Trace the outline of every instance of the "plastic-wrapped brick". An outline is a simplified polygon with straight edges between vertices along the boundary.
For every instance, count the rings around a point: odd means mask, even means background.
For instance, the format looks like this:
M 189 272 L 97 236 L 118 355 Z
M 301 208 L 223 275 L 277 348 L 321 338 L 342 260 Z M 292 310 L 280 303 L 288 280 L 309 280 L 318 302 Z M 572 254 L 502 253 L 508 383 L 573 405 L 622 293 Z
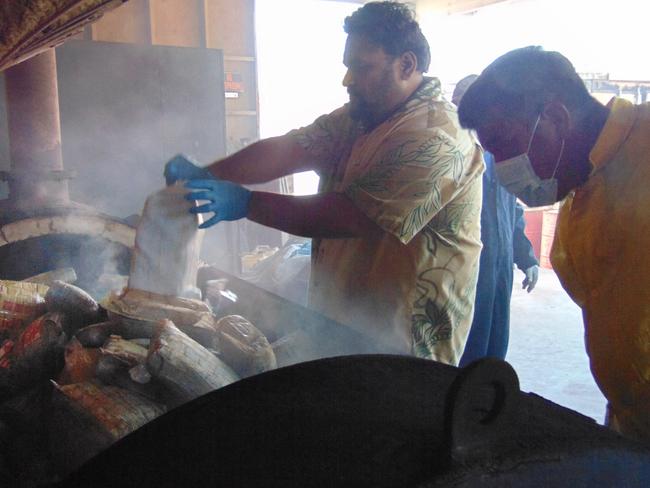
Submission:
M 234 382 L 239 379 L 238 375 L 226 364 L 207 349 L 174 326 L 173 322 L 164 319 L 159 324 L 149 348 L 147 360 L 147 367 L 152 376 L 157 379 L 176 394 L 187 401 Z
M 9 352 L 4 351 L 2 360 L 6 367 L 0 367 L 0 391 L 17 391 L 31 386 L 41 380 L 46 380 L 57 375 L 64 364 L 65 334 L 62 327 L 64 316 L 59 313 L 48 313 L 33 321 L 20 335 Z
M 44 297 L 48 291 L 48 286 L 41 284 L 4 280 L 0 280 L 0 339 L 5 338 L 14 338 L 18 336 L 23 329 L 35 319 L 46 312 L 45 301 Z
M 58 472 L 66 473 L 74 469 L 118 440 L 164 413 L 165 407 L 142 396 L 113 386 L 106 386 L 94 381 L 62 386 L 56 385 L 53 397 L 53 412 L 51 426 L 51 449 Z
M 277 368 L 275 355 L 265 335 L 246 319 L 237 315 L 229 315 L 218 320 L 216 327 L 219 339 L 219 356 L 243 378 Z

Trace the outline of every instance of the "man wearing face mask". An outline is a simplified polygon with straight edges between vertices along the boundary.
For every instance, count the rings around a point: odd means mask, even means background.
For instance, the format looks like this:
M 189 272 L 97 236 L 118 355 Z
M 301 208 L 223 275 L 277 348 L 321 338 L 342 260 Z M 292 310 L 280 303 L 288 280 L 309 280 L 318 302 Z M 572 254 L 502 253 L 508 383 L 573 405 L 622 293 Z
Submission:
M 442 98 L 439 80 L 422 76 L 430 62 L 430 48 L 408 6 L 397 2 L 369 2 L 346 19 L 344 27 L 348 35 L 343 60 L 347 70 L 343 83 L 351 97 L 349 103 L 311 124 L 279 137 L 262 140 L 204 169 L 181 157 L 174 158 L 165 168 L 166 181 L 191 180 L 186 186 L 197 191 L 187 198 L 209 201 L 195 210 L 211 214 L 204 226 L 246 217 L 254 221 L 296 235 L 312 237 L 312 265 L 309 292 L 309 306 L 335 320 L 366 333 L 387 346 L 386 350 L 457 364 L 467 336 L 472 315 L 480 248 L 479 220 L 481 197 L 482 150 L 472 135 L 459 127 L 455 108 Z M 302 197 L 248 191 L 242 184 L 262 183 L 289 174 L 313 169 L 320 174 L 319 194 Z
M 488 66 L 466 93 L 459 107 L 459 118 L 464 127 L 476 130 L 483 146 L 495 155 L 498 179 L 528 205 L 545 205 L 564 200 L 558 219 L 551 261 L 564 287 L 583 311 L 587 351 L 595 379 L 609 402 L 609 425 L 624 434 L 650 444 L 650 252 L 650 184 L 650 104 L 636 105 L 616 97 L 605 107 L 591 96 L 570 62 L 559 53 L 545 51 L 538 47 L 527 47 L 507 53 Z

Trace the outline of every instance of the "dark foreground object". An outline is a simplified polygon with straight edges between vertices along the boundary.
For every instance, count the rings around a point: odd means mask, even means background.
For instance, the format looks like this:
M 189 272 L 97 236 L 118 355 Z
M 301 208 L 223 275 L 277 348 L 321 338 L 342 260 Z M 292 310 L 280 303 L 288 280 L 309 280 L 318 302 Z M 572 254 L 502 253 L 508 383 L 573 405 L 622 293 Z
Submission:
M 243 487 L 444 486 L 650 486 L 650 451 L 598 426 L 594 421 L 536 396 L 520 392 L 516 375 L 505 361 L 483 360 L 461 369 L 419 359 L 395 356 L 369 355 L 325 359 L 283 368 L 239 381 L 195 400 L 156 419 L 97 456 L 58 486 L 65 487 Z

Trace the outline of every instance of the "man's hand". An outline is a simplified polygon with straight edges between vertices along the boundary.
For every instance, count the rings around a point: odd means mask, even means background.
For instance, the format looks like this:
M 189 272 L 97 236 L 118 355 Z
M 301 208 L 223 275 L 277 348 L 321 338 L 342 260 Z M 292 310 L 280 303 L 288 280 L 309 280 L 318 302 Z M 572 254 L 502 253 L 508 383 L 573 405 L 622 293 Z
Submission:
M 167 185 L 171 185 L 180 180 L 209 179 L 214 178 L 207 168 L 200 167 L 188 157 L 181 154 L 178 154 L 168 161 L 164 170 L 164 174 Z
M 223 220 L 232 221 L 247 217 L 249 204 L 252 192 L 241 186 L 231 182 L 214 179 L 195 179 L 188 182 L 185 186 L 190 189 L 202 191 L 189 192 L 185 197 L 188 200 L 206 200 L 210 202 L 190 209 L 190 213 L 200 213 L 215 212 L 213 216 L 198 227 L 202 229 L 209 227 Z
M 527 290 L 529 294 L 535 287 L 538 280 L 539 272 L 539 268 L 536 264 L 528 268 L 524 271 L 525 277 L 522 283 L 522 288 Z

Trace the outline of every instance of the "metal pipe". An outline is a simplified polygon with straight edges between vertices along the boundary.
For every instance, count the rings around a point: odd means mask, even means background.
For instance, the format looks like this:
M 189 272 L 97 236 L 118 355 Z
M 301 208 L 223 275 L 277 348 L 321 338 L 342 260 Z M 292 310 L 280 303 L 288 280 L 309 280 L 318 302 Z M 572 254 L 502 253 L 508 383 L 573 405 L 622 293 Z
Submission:
M 43 53 L 6 70 L 6 96 L 11 162 L 12 168 L 9 179 L 10 198 L 12 205 L 21 208 L 35 208 L 65 204 L 69 201 L 68 181 L 63 169 L 61 146 L 61 135 L 55 50 L 51 49 Z

